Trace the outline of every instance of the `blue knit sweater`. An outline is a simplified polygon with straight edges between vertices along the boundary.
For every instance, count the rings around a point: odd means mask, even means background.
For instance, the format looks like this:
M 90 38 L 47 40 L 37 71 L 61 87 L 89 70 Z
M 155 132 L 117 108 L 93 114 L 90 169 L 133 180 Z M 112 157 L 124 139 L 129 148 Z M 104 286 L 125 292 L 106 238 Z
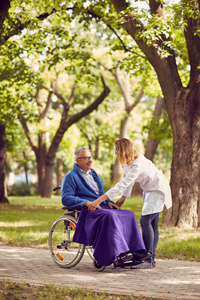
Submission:
M 74 208 L 79 206 L 83 206 L 87 201 L 93 201 L 99 197 L 104 194 L 103 185 L 102 181 L 96 172 L 92 169 L 91 168 L 92 175 L 94 179 L 97 183 L 99 188 L 99 194 L 96 194 L 94 190 L 88 185 L 81 172 L 78 166 L 74 162 L 73 169 L 69 172 L 67 173 L 62 183 L 62 187 L 61 200 L 63 205 L 69 207 Z M 104 201 L 104 203 L 110 202 L 109 198 L 108 200 Z

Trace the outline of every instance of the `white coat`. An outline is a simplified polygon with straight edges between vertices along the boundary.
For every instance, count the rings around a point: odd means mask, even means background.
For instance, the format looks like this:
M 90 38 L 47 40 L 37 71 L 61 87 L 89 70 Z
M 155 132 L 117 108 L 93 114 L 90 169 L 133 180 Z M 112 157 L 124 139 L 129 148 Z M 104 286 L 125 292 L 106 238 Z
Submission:
M 139 182 L 140 186 L 143 191 L 143 202 L 142 215 L 146 215 L 161 212 L 165 205 L 167 209 L 171 207 L 172 203 L 171 190 L 167 179 L 162 172 L 158 170 L 152 162 L 141 154 L 139 154 L 139 157 L 133 161 L 130 165 L 125 167 L 126 176 L 112 188 L 108 191 L 106 193 L 110 200 L 112 200 L 122 193 L 122 195 L 130 197 L 132 188 L 134 182 Z

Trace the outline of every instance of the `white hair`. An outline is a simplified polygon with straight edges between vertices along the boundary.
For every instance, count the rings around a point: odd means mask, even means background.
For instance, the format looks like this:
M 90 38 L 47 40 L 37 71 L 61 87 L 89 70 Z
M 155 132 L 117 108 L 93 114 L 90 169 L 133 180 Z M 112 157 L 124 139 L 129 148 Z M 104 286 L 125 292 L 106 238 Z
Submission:
M 80 155 L 81 152 L 85 152 L 89 151 L 90 153 L 90 150 L 88 148 L 84 147 L 79 147 L 79 148 L 75 150 L 74 154 L 73 158 L 74 156 L 74 162 L 76 162 L 76 160 Z

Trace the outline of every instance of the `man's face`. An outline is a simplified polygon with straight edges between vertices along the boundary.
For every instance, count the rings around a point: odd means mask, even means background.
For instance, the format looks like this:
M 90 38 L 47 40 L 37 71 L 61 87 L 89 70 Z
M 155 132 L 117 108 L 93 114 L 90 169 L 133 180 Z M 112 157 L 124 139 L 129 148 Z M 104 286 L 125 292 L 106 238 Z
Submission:
M 91 153 L 88 151 L 82 151 L 79 156 L 76 160 L 76 162 L 79 168 L 80 168 L 86 172 L 90 170 L 92 166 L 93 161 L 92 158 Z

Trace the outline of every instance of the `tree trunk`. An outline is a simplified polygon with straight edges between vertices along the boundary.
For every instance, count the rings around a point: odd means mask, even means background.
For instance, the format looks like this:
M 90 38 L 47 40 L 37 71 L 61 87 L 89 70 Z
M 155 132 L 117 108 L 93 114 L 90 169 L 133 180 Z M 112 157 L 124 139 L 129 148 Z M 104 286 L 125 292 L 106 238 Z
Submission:
M 8 199 L 7 198 L 7 193 L 5 181 L 6 177 L 6 172 L 5 168 L 6 164 L 6 154 L 5 143 L 4 139 L 5 127 L 4 125 L 0 125 L 0 203 L 9 203 Z
M 122 167 L 118 159 L 116 158 L 113 168 L 113 173 L 112 177 L 113 179 L 113 183 L 117 183 L 118 182 L 123 178 L 124 174 L 123 168 Z M 127 138 L 127 134 L 128 122 L 129 116 L 126 115 L 121 121 L 120 129 L 120 133 L 119 138 Z
M 98 135 L 95 139 L 95 151 L 94 156 L 95 160 L 97 160 L 99 156 L 99 139 Z
M 38 192 L 41 197 L 43 195 L 44 183 L 45 177 L 45 173 L 46 165 L 45 167 L 46 155 L 46 146 L 45 137 L 46 133 L 44 132 L 40 132 L 38 136 L 38 145 L 36 157 L 37 164 L 38 182 Z
M 0 45 L 3 45 L 5 43 L 6 39 L 4 36 L 4 30 L 5 30 L 3 25 L 5 20 L 8 16 L 8 12 L 10 7 L 10 2 L 12 1 L 8 0 L 2 0 L 0 3 Z
M 163 224 L 165 225 L 189 227 L 198 227 L 198 214 L 199 198 L 198 200 L 199 191 L 198 187 L 199 181 L 199 167 L 200 131 L 200 123 L 199 112 L 200 108 L 197 102 L 200 97 L 200 85 L 198 82 L 192 91 L 188 92 L 188 89 L 182 90 L 182 93 L 176 93 L 180 96 L 175 102 L 175 113 L 174 117 L 175 127 L 173 141 L 173 154 L 171 179 L 171 183 L 173 203 L 173 207 L 169 210 L 164 210 L 163 219 Z
M 114 183 L 115 183 L 119 182 L 122 178 L 124 174 L 123 169 L 121 165 L 121 164 L 117 158 L 116 158 L 113 168 L 112 174 L 113 182 Z
M 57 161 L 57 186 L 61 185 L 63 178 L 63 174 L 62 176 L 63 170 L 63 166 L 62 159 L 58 158 Z M 61 195 L 61 190 L 57 190 L 56 193 L 57 195 Z
M 50 198 L 52 194 L 52 185 L 53 181 L 54 165 L 54 159 L 52 160 L 46 160 L 45 177 L 43 190 L 42 188 L 42 195 L 40 196 L 45 197 L 46 197 Z
M 198 227 L 200 227 L 200 192 L 198 194 L 198 212 L 197 210 L 198 216 Z M 199 178 L 198 191 L 200 191 L 200 173 L 199 174 Z
M 89 140 L 88 138 L 88 148 L 92 154 L 92 148 L 93 150 L 92 144 L 92 140 Z
M 28 173 L 27 160 L 25 151 L 23 151 L 24 165 L 24 169 L 26 181 L 27 186 L 29 184 L 28 179 Z

